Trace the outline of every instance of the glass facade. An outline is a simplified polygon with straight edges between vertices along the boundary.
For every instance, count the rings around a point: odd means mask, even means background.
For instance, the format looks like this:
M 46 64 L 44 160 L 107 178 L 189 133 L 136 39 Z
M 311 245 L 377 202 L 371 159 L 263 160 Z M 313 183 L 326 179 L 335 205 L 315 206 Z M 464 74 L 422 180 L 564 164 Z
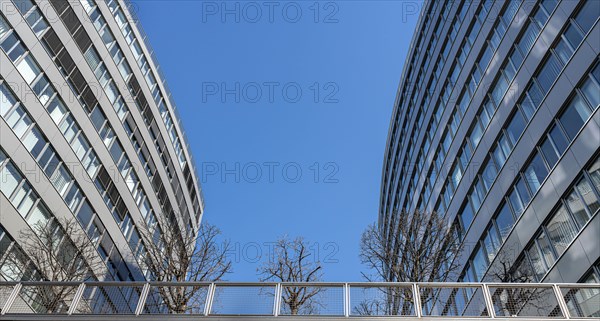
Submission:
M 507 264 L 514 274 L 529 272 L 530 281 L 577 282 L 600 255 L 592 246 L 572 247 L 580 235 L 592 233 L 597 245 L 600 241 L 597 231 L 600 227 L 597 172 L 600 143 L 598 112 L 600 105 L 600 68 L 598 43 L 590 40 L 599 38 L 600 2 L 591 0 L 571 1 L 548 0 L 504 1 L 469 1 L 427 2 L 423 9 L 405 66 L 389 131 L 382 175 L 379 224 L 392 243 L 399 238 L 394 234 L 397 215 L 416 210 L 441 213 L 451 222 L 449 230 L 460 235 L 466 252 L 457 258 L 460 268 L 457 281 L 497 281 L 492 271 L 509 252 L 514 254 Z M 551 273 L 563 269 L 561 257 L 583 257 L 583 262 L 569 262 L 580 267 L 568 273 Z M 471 296 L 465 292 L 462 300 L 467 303 Z

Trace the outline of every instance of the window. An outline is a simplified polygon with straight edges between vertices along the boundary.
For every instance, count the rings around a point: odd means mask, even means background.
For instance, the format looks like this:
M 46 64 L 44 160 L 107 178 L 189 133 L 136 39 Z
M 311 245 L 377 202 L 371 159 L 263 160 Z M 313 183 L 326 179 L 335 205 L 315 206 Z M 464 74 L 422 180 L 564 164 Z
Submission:
M 50 84 L 46 76 L 44 76 L 44 75 L 40 77 L 38 81 L 34 84 L 33 89 L 36 94 L 42 105 L 45 105 L 55 92 L 53 87 Z
M 584 177 L 577 185 L 576 187 L 583 200 L 585 204 L 588 208 L 590 213 L 595 213 L 600 207 L 598 200 L 595 193 L 592 188 L 590 182 Z
M 90 177 L 94 177 L 95 173 L 99 166 L 100 165 L 96 155 L 93 151 L 91 151 L 82 162 L 88 173 Z
M 563 112 L 559 119 L 566 133 L 570 140 L 573 140 L 575 136 L 579 131 L 582 127 L 584 123 L 590 115 L 590 110 L 580 96 L 576 95 L 572 102 L 569 105 Z
M 40 202 L 37 205 L 32 211 L 28 219 L 27 220 L 28 224 L 32 227 L 36 227 L 41 228 L 45 227 L 49 220 L 50 216 L 49 212 L 45 206 Z
M 488 264 L 487 260 L 485 256 L 483 247 L 479 246 L 478 247 L 475 252 L 475 255 L 473 259 L 473 267 L 475 271 L 476 279 L 477 282 L 481 281 L 487 269 Z
M 588 171 L 590 177 L 591 177 L 593 184 L 596 188 L 597 191 L 600 191 L 600 160 L 597 160 L 590 168 Z
M 4 117 L 11 107 L 15 105 L 17 101 L 8 88 L 5 83 L 4 83 L 0 85 L 0 117 Z
M 581 31 L 572 23 L 570 23 L 569 27 L 565 30 L 564 35 L 565 38 L 572 48 L 577 48 L 583 39 L 583 35 Z
M 75 122 L 74 118 L 69 114 L 65 119 L 60 126 L 60 129 L 67 142 L 71 142 L 75 135 L 79 130 L 76 123 Z
M 517 111 L 514 114 L 511 121 L 506 129 L 508 137 L 513 145 L 514 146 L 518 140 L 522 133 L 525 127 L 525 121 L 521 113 Z
M 561 206 L 553 216 L 546 226 L 546 230 L 548 231 L 548 236 L 551 242 L 556 250 L 558 255 L 561 255 L 565 250 L 569 243 L 572 241 L 576 234 L 577 230 L 575 225 L 565 207 L 561 205 Z
M 546 177 L 548 173 L 548 171 L 539 153 L 538 152 L 532 160 L 529 165 L 524 172 L 524 176 L 532 194 L 536 192 L 540 188 L 541 184 Z
M 557 55 L 560 61 L 563 65 L 567 63 L 574 51 L 574 50 L 569 43 L 563 37 L 556 45 L 554 49 L 555 54 Z
M 575 20 L 583 32 L 586 33 L 589 31 L 598 17 L 598 12 L 600 12 L 600 2 L 593 0 L 588 0 L 585 5 L 581 8 L 579 13 L 575 18 Z
M 61 100 L 57 97 L 55 97 L 52 102 L 48 105 L 47 110 L 48 108 L 48 112 L 53 120 L 56 124 L 59 124 L 62 119 L 67 112 L 66 108 Z
M 84 201 L 77 214 L 77 217 L 80 222 L 84 228 L 88 226 L 91 221 L 94 214 L 94 213 L 88 202 L 89 201 Z
M 533 45 L 534 42 L 540 29 L 539 28 L 536 24 L 530 21 L 527 27 L 525 32 L 523 34 L 517 45 L 521 51 L 522 53 L 526 54 Z
M 467 202 L 463 208 L 462 212 L 460 214 L 460 221 L 462 230 L 466 233 L 467 230 L 471 224 L 472 221 L 474 216 L 473 211 L 469 202 L 467 200 Z
M 592 108 L 592 110 L 595 110 L 600 104 L 600 85 L 597 83 L 591 78 L 585 82 L 581 88 L 581 90 L 584 96 L 585 97 Z
M 59 169 L 59 170 L 56 171 L 51 179 L 52 184 L 53 184 L 61 196 L 63 196 L 66 191 L 70 181 L 71 181 L 69 175 L 63 165 L 61 165 Z
M 550 55 L 536 78 L 543 92 L 547 93 L 554 82 L 557 78 L 562 68 L 562 64 L 556 59 L 554 55 Z
M 517 192 L 516 188 L 515 187 L 509 196 L 509 198 L 510 204 L 516 216 L 520 216 L 524 209 L 524 206 Z
M 554 128 L 550 131 L 549 135 L 551 140 L 552 140 L 553 144 L 556 149 L 558 154 L 562 155 L 566 149 L 568 145 L 568 142 L 561 129 L 560 126 L 554 126 Z
M 495 102 L 496 106 L 499 106 L 500 102 L 501 102 L 502 98 L 508 87 L 508 83 L 507 83 L 505 78 L 501 75 L 498 78 L 498 80 L 494 86 L 494 88 L 491 95 L 494 102 Z
M 55 155 L 54 149 L 50 146 L 48 146 L 38 160 L 38 163 L 43 170 L 44 168 L 44 170 L 48 177 L 50 177 L 53 172 L 58 164 L 58 161 Z
M 497 226 L 502 240 L 505 240 L 515 221 L 511 211 L 505 202 L 502 207 L 495 220 Z
M 545 140 L 540 147 L 540 149 L 549 168 L 553 168 L 557 161 L 560 156 L 560 155 L 553 146 L 551 140 L 552 139 L 546 138 Z
M 8 125 L 12 128 L 14 132 L 17 137 L 21 138 L 25 132 L 33 122 L 31 120 L 23 108 L 19 106 L 18 108 L 14 109 L 12 113 L 5 119 Z
M 574 188 L 567 198 L 566 203 L 569 209 L 573 215 L 579 227 L 584 226 L 587 222 L 589 218 L 588 214 L 587 214 L 585 206 L 576 190 Z
M 481 204 L 482 201 L 485 195 L 485 190 L 484 192 L 483 187 L 480 179 L 477 179 L 473 186 L 472 193 L 471 191 L 470 198 L 471 202 L 474 210 L 475 210 L 475 212 L 480 208 Z
M 9 199 L 13 192 L 19 184 L 23 179 L 23 178 L 10 161 L 0 172 L 0 189 L 4 195 Z
M 72 212 L 76 212 L 78 206 L 83 198 L 83 196 L 77 184 L 72 184 L 70 189 L 64 199 L 67 204 L 67 205 L 71 210 Z
M 543 262 L 542 261 L 537 245 L 534 243 L 527 251 L 527 253 L 532 265 L 536 280 L 541 280 L 544 275 L 546 272 L 546 268 Z
M 498 234 L 497 233 L 495 226 L 494 227 L 493 225 L 488 228 L 487 233 L 484 239 L 484 243 L 485 247 L 488 257 L 488 261 L 493 261 L 497 251 L 499 248 L 501 244 L 500 238 Z
M 505 163 L 506 160 L 511 151 L 512 148 L 505 135 L 502 135 L 498 141 L 498 144 L 493 153 L 496 163 L 500 166 Z
M 85 59 L 90 67 L 92 71 L 95 71 L 98 66 L 99 66 L 101 61 L 100 60 L 99 56 L 96 51 L 93 47 L 89 47 L 87 51 L 86 51 L 84 55 Z
M 536 110 L 537 109 L 541 103 L 544 95 L 543 94 L 539 86 L 534 82 L 532 82 L 527 92 L 527 95 L 533 104 Z
M 85 138 L 81 132 L 73 142 L 71 146 L 76 155 L 79 160 L 82 160 L 85 154 L 89 149 L 90 151 L 90 146 Z
M 8 55 L 12 62 L 15 62 L 21 57 L 25 54 L 25 49 L 18 38 L 15 33 L 11 33 L 0 45 L 0 46 Z
M 41 13 L 37 7 L 34 12 L 33 12 L 27 17 L 27 21 L 30 25 L 36 36 L 40 37 L 44 31 L 48 28 L 48 25 L 45 19 L 43 18 Z
M 541 256 L 545 263 L 547 268 L 549 268 L 554 264 L 555 260 L 555 258 L 553 250 L 544 231 L 542 229 L 542 231 L 539 235 L 536 240 L 536 242 L 540 248 Z
M 0 16 L 0 39 L 11 29 L 7 22 L 6 22 L 2 16 Z
M 512 63 L 515 67 L 517 69 L 519 68 L 523 60 L 523 57 L 520 50 L 519 49 L 515 47 L 511 53 L 509 58 Z
M 472 146 L 477 146 L 481 138 L 483 132 L 478 122 L 475 122 L 471 133 L 469 138 L 470 138 Z
M 525 184 L 523 179 L 519 179 L 515 185 L 515 187 L 519 195 L 521 200 L 523 203 L 523 205 L 527 205 L 529 202 L 531 198 L 531 196 L 530 192 L 525 185 Z
M 35 126 L 28 134 L 23 141 L 23 143 L 33 156 L 37 159 L 42 150 L 46 146 L 46 142 L 41 133 Z
M 496 166 L 491 158 L 487 158 L 487 164 L 484 164 L 485 168 L 481 175 L 483 179 L 482 180 L 486 191 L 489 191 L 493 183 L 496 179 L 498 172 Z
M 16 66 L 18 71 L 19 71 L 25 80 L 28 84 L 31 84 L 32 82 L 37 76 L 41 71 L 38 66 L 37 64 L 30 55 L 28 55 Z
M 24 15 L 35 5 L 30 1 L 32 0 L 14 0 L 15 6 L 18 8 L 22 15 Z
M 121 147 L 119 142 L 115 142 L 111 147 L 110 150 L 109 150 L 112 157 L 115 161 L 118 161 L 123 153 L 123 151 Z

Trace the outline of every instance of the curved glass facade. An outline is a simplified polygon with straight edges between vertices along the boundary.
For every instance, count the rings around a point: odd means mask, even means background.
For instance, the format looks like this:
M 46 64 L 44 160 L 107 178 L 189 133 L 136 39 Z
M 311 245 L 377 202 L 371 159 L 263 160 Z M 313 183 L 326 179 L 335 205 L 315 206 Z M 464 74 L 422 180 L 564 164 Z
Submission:
M 577 282 L 591 277 L 600 257 L 599 183 L 600 179 L 600 69 L 598 55 L 600 51 L 600 2 L 592 0 L 462 1 L 430 1 L 424 5 L 403 72 L 389 131 L 382 176 L 379 223 L 392 244 L 397 238 L 397 215 L 416 210 L 441 213 L 451 222 L 450 232 L 459 234 L 465 249 L 457 259 L 461 267 L 453 281 L 516 281 Z M 498 276 L 497 271 L 501 267 L 510 267 L 509 280 Z
M 0 139 L 0 161 L 2 213 L 0 220 L 0 279 L 19 280 L 44 278 L 29 260 L 21 244 L 20 231 L 38 225 L 60 229 L 61 220 L 74 219 L 95 245 L 99 256 L 106 266 L 106 271 L 94 271 L 92 278 L 102 280 L 145 280 L 150 276 L 144 267 L 147 246 L 140 236 L 141 229 L 148 229 L 159 241 L 162 224 L 177 225 L 182 234 L 193 235 L 197 233 L 203 211 L 202 195 L 197 176 L 172 99 L 143 33 L 133 21 L 125 3 L 120 1 L 64 0 L 41 1 L 29 0 L 3 1 L 0 17 L 0 121 L 2 132 Z

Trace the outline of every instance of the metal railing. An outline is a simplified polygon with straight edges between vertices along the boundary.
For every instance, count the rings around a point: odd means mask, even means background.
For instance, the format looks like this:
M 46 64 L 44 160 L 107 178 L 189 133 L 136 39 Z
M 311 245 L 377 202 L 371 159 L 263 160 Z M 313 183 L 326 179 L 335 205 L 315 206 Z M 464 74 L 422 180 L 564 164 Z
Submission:
M 506 318 L 528 318 L 586 320 L 600 318 L 600 284 L 496 283 L 246 283 L 220 282 L 216 283 L 114 282 L 55 282 L 33 281 L 29 282 L 0 282 L 0 316 L 9 315 L 109 315 L 134 316 L 151 315 L 232 316 L 317 316 L 321 317 L 394 316 L 419 318 L 438 317 L 462 319 L 466 317 L 481 319 Z

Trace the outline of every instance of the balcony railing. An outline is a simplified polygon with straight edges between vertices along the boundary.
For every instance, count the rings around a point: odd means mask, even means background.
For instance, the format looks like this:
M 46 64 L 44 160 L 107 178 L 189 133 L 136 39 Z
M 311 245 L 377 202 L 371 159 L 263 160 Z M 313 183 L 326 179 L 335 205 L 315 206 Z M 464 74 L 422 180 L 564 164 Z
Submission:
M 26 316 L 64 316 L 69 315 L 90 316 L 107 315 L 127 317 L 170 315 L 178 314 L 192 316 L 269 316 L 273 317 L 310 316 L 340 318 L 382 316 L 393 317 L 400 316 L 417 318 L 440 317 L 446 319 L 471 317 L 477 319 L 508 318 L 560 319 L 585 320 L 600 318 L 600 284 L 498 283 L 235 283 L 229 282 L 205 283 L 123 282 L 41 282 L 0 282 L 0 319 L 7 316 L 14 318 Z

